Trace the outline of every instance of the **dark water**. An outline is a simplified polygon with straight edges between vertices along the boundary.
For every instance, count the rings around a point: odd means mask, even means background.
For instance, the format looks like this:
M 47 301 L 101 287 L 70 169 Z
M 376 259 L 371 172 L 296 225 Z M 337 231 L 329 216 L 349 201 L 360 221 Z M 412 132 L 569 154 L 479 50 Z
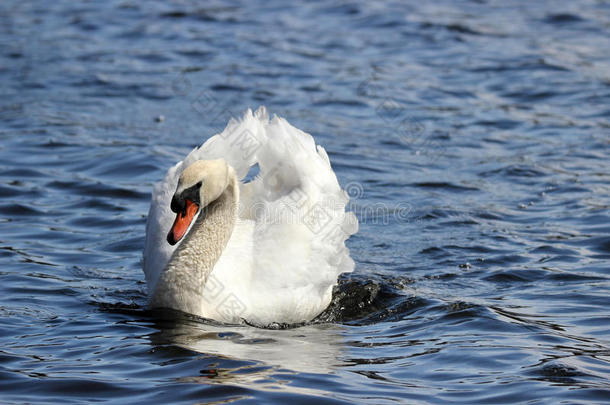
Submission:
M 322 403 L 608 403 L 610 396 L 610 7 L 608 1 L 540 2 L 499 1 L 385 2 L 310 2 L 297 9 L 278 1 L 206 2 L 39 2 L 4 0 L 0 10 L 0 403 L 64 403 L 89 401 L 119 403 L 317 402 Z M 362 227 L 349 243 L 357 270 L 342 279 L 331 308 L 312 324 L 283 331 L 224 326 L 182 316 L 147 312 L 141 254 L 151 187 L 183 154 L 223 127 L 229 117 L 262 104 L 312 135 L 327 148 L 341 183 L 347 187 Z

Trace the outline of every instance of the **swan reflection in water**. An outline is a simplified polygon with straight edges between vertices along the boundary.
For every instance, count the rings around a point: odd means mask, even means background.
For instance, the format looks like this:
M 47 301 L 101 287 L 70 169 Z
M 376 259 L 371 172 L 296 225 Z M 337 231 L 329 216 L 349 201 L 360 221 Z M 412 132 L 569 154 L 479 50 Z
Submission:
M 152 344 L 156 346 L 173 345 L 183 349 L 222 359 L 244 362 L 251 361 L 258 364 L 249 364 L 232 367 L 228 370 L 221 367 L 202 370 L 201 375 L 180 377 L 181 381 L 208 383 L 230 383 L 247 384 L 254 381 L 260 382 L 261 378 L 267 378 L 282 386 L 281 379 L 273 378 L 273 374 L 284 373 L 288 375 L 292 372 L 320 374 L 330 374 L 339 367 L 348 365 L 342 358 L 345 345 L 343 336 L 345 332 L 344 328 L 335 324 L 313 324 L 284 329 L 263 329 L 245 325 L 224 325 L 168 310 L 155 311 L 156 325 L 161 331 L 149 336 Z M 255 369 L 250 373 L 247 369 Z

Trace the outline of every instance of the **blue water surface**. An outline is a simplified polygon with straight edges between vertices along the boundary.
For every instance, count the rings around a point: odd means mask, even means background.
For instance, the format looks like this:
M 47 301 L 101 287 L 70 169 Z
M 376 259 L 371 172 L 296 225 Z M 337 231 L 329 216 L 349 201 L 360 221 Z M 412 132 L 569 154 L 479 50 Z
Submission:
M 297 6 L 279 1 L 111 1 L 95 2 L 3 0 L 0 9 L 0 403 L 321 403 L 416 404 L 609 403 L 610 391 L 610 3 L 602 0 L 552 1 L 381 1 L 305 2 Z M 332 306 L 317 320 L 301 327 L 275 330 L 222 325 L 180 314 L 148 312 L 141 258 L 152 185 L 189 150 L 223 128 L 229 119 L 261 104 L 312 135 L 327 149 L 339 180 L 351 196 L 350 207 L 360 218 L 360 232 L 348 241 L 357 268 L 341 278 Z

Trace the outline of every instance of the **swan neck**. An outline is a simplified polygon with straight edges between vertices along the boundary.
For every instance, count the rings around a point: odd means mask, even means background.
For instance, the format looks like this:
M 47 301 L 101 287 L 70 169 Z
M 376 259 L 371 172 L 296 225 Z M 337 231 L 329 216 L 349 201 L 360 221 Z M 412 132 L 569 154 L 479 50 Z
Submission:
M 227 244 L 234 228 L 239 200 L 239 188 L 235 175 L 231 171 L 228 185 L 219 197 L 201 210 L 191 229 L 173 254 L 158 283 L 150 304 L 155 307 L 167 307 L 185 312 L 197 314 L 201 313 L 202 297 L 209 276 Z

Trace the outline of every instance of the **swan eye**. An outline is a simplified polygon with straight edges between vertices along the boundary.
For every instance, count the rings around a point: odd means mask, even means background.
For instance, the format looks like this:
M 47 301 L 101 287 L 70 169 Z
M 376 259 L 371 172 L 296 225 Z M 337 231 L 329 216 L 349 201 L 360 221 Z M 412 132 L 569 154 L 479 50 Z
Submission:
M 197 188 L 201 188 L 202 184 L 202 181 L 200 181 L 194 186 Z

